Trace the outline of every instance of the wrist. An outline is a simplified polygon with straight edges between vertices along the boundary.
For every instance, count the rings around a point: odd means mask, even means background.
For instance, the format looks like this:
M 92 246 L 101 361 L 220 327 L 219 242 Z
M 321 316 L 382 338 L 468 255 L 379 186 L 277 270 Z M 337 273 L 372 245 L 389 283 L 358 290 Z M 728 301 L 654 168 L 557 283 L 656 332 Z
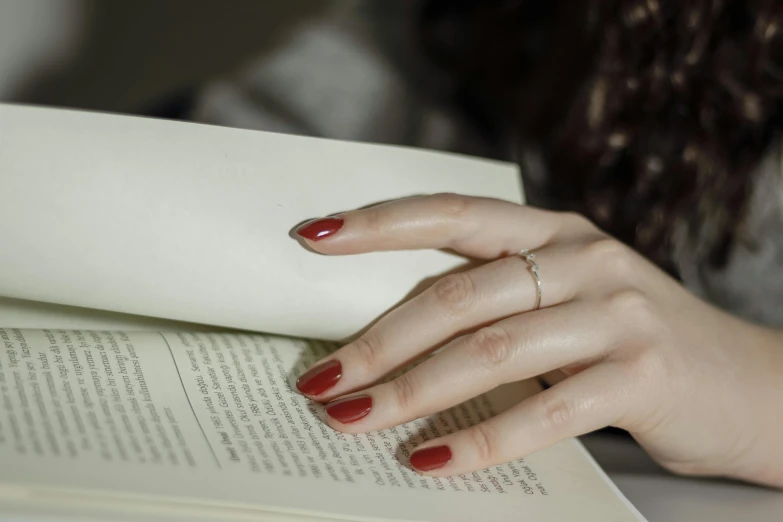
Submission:
M 765 330 L 761 344 L 763 356 L 760 361 L 760 386 L 756 404 L 758 423 L 753 423 L 748 429 L 757 429 L 757 443 L 754 448 L 753 466 L 736 478 L 777 488 L 783 488 L 783 330 Z

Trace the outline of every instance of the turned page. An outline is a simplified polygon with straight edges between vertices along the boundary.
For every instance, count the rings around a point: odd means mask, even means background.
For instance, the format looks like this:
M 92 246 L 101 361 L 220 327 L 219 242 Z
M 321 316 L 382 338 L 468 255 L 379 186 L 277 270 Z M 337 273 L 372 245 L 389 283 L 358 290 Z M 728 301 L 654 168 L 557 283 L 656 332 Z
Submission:
M 454 192 L 522 202 L 521 182 L 515 165 L 406 148 L 352 143 L 168 121 L 0 104 L 0 296 L 15 300 L 0 302 L 20 322 L 1 326 L 29 326 L 42 319 L 18 301 L 33 301 L 304 337 L 337 339 L 352 335 L 412 291 L 423 281 L 460 265 L 464 260 L 443 252 L 430 251 L 379 253 L 361 256 L 327 257 L 305 251 L 288 232 L 301 221 L 401 197 L 442 192 Z
M 627 521 L 640 519 L 574 440 L 522 459 L 473 473 L 443 479 L 422 477 L 407 468 L 407 455 L 421 442 L 475 424 L 506 409 L 538 389 L 531 382 L 507 386 L 439 414 L 381 431 L 353 436 L 335 432 L 322 421 L 322 408 L 294 392 L 291 385 L 306 367 L 333 347 L 329 344 L 250 334 L 115 332 L 0 329 L 0 451 L 0 501 L 5 488 L 26 490 L 31 502 L 42 502 L 59 490 L 74 499 L 131 500 L 140 496 L 159 502 L 166 499 L 220 507 L 324 515 L 336 518 L 457 522 L 518 517 L 534 520 Z

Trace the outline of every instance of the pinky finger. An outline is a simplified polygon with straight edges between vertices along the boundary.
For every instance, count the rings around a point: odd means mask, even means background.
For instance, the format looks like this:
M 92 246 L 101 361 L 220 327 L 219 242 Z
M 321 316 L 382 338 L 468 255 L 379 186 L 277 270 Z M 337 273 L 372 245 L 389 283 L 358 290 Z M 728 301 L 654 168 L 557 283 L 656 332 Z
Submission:
M 411 455 L 411 466 L 421 473 L 433 476 L 449 476 L 471 472 L 522 458 L 566 439 L 584 434 L 616 423 L 630 408 L 630 396 L 626 393 L 628 380 L 614 363 L 603 363 L 566 379 L 558 384 L 527 399 L 519 404 L 489 420 L 458 432 L 422 444 Z

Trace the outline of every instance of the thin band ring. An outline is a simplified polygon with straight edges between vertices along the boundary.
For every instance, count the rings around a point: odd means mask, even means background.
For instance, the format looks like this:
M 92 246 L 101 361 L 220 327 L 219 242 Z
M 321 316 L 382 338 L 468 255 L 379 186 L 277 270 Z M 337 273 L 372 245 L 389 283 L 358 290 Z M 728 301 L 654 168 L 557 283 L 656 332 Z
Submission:
M 537 289 L 536 302 L 533 311 L 539 310 L 542 296 L 542 282 L 538 273 L 539 265 L 535 263 L 535 254 L 526 249 L 522 249 L 518 255 L 520 256 L 526 261 L 536 282 L 536 291 Z

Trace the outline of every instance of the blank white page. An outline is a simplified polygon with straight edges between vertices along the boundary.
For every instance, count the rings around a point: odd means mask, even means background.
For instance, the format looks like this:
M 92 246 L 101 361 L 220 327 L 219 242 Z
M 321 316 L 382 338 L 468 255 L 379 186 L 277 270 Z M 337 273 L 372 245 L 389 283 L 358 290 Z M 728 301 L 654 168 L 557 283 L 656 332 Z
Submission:
M 509 164 L 412 149 L 325 140 L 151 119 L 0 104 L 0 296 L 206 324 L 334 340 L 351 335 L 408 294 L 421 281 L 457 266 L 463 260 L 435 251 L 381 253 L 350 257 L 326 257 L 307 252 L 288 233 L 301 221 L 395 198 L 448 191 L 523 202 L 518 168 Z

